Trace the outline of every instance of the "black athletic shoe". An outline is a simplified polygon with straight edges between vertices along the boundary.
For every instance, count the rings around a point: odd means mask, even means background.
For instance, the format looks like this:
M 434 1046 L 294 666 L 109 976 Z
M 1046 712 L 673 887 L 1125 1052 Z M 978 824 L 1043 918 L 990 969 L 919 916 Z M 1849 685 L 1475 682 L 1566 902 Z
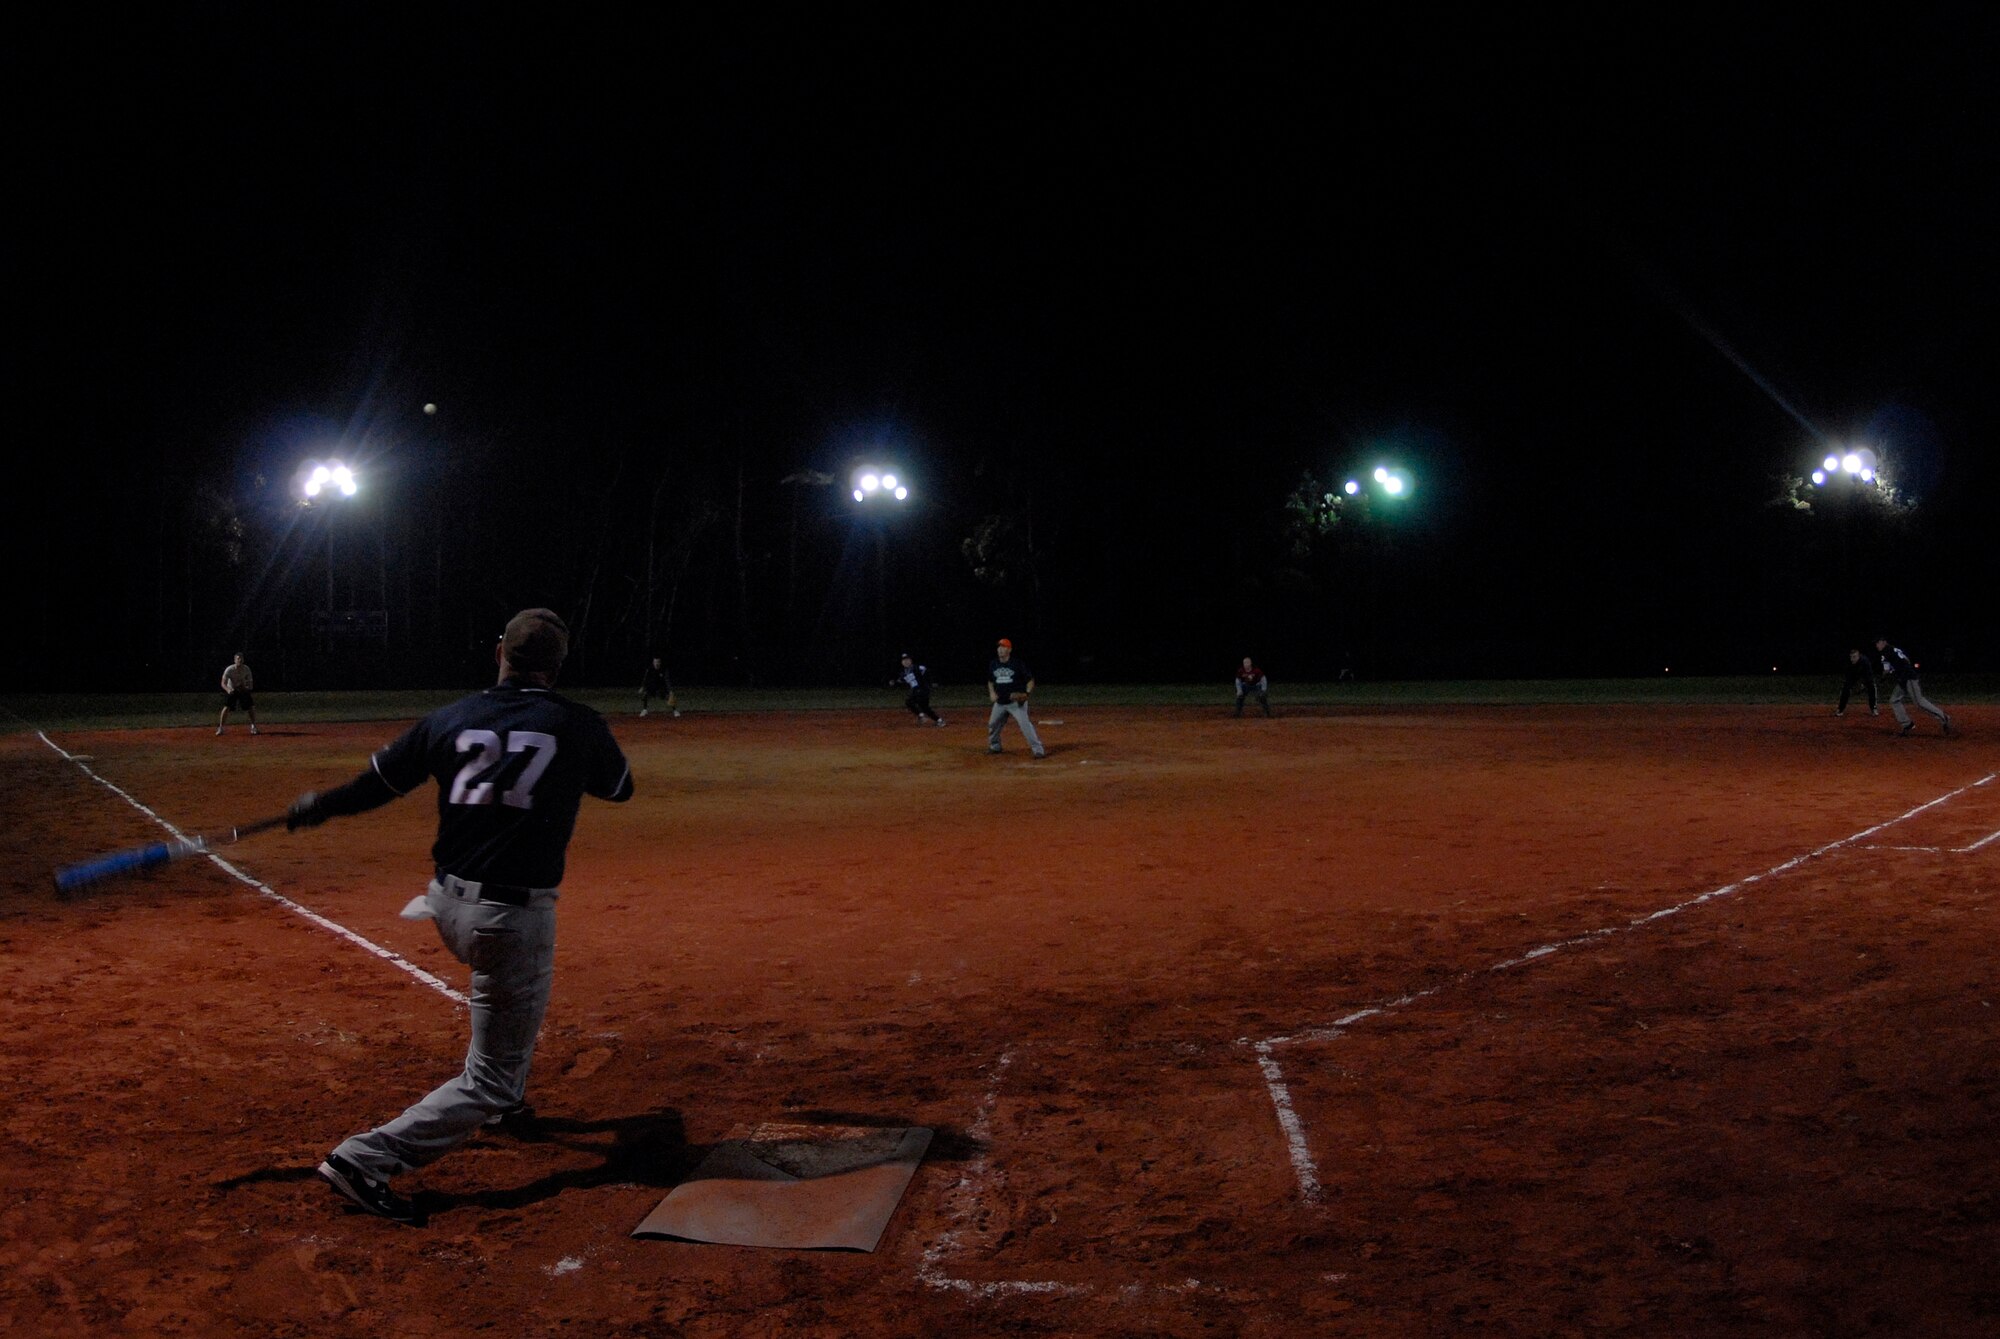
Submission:
M 535 1110 L 530 1104 L 522 1103 L 489 1115 L 484 1122 L 485 1128 L 498 1128 L 506 1130 L 518 1129 L 532 1122 L 535 1117 Z
M 1909 736 L 1915 731 L 1915 722 L 1911 721 L 1902 725 L 1899 731 L 1899 736 Z
M 424 1218 L 412 1202 L 394 1193 L 386 1182 L 368 1176 L 348 1160 L 336 1154 L 331 1154 L 317 1167 L 317 1174 L 338 1192 L 362 1210 L 403 1225 L 420 1225 Z

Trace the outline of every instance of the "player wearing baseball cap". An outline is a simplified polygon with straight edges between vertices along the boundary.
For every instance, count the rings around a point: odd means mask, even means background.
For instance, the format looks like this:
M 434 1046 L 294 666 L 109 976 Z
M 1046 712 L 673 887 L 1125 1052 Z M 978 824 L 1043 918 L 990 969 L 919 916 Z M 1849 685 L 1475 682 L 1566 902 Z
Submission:
M 437 783 L 438 825 L 432 852 L 436 872 L 424 899 L 404 914 L 435 920 L 440 938 L 454 956 L 471 967 L 471 1038 L 463 1071 L 388 1123 L 343 1141 L 318 1167 L 319 1176 L 367 1212 L 409 1225 L 422 1221 L 416 1206 L 389 1188 L 390 1178 L 431 1162 L 500 1117 L 523 1111 L 529 1070 L 553 980 L 556 904 L 569 842 L 584 794 L 620 803 L 634 794 L 629 766 L 599 714 L 551 691 L 567 651 L 569 632 L 559 616 L 546 609 L 528 609 L 509 620 L 496 651 L 498 684 L 429 715 L 371 758 L 368 770 L 337 790 L 303 793 L 290 807 L 288 827 L 305 827 L 379 807 L 432 779 Z
M 1895 685 L 1890 697 L 1890 706 L 1899 728 L 1899 734 L 1906 736 L 1914 731 L 1915 725 L 1904 704 L 1909 701 L 1938 719 L 1945 734 L 1952 734 L 1950 716 L 1925 696 L 1922 690 L 1915 661 L 1901 648 L 1893 645 L 1885 638 L 1877 638 L 1874 644 L 1884 677 L 1893 678 Z
M 989 716 L 989 753 L 1002 753 L 1001 732 L 1006 720 L 1011 716 L 1031 748 L 1032 756 L 1039 759 L 1045 756 L 1044 747 L 1030 720 L 1027 701 L 1035 686 L 1033 673 L 1025 663 L 1014 659 L 1011 639 L 1003 638 L 998 641 L 994 658 L 990 663 L 987 683 L 992 706 Z
M 947 723 L 931 708 L 930 698 L 931 688 L 927 667 L 917 662 L 909 651 L 901 653 L 899 673 L 891 681 L 891 686 L 904 686 L 907 690 L 905 704 L 919 725 L 928 723 L 941 727 Z

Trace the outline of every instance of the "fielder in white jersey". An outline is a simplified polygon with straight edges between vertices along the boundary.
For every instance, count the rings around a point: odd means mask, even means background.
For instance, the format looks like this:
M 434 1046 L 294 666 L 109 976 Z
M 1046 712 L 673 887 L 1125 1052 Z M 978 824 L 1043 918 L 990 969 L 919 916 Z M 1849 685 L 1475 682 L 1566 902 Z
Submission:
M 240 651 L 234 655 L 233 662 L 222 671 L 220 683 L 224 698 L 216 733 L 221 736 L 232 708 L 247 711 L 250 721 L 250 732 L 254 735 L 258 733 L 257 720 L 252 695 L 254 676 Z

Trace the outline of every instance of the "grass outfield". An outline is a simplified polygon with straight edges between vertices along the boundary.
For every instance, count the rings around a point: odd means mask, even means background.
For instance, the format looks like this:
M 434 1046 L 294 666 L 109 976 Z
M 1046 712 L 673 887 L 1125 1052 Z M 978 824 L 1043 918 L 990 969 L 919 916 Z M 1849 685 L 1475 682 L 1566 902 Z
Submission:
M 1464 680 L 1274 685 L 1273 707 L 1494 706 L 1672 704 L 1824 704 L 1830 707 L 1839 694 L 1837 675 L 1526 680 Z M 217 692 L 164 694 L 29 694 L 0 697 L 0 730 L 154 728 L 212 723 L 220 707 Z M 468 688 L 384 692 L 258 693 L 260 720 L 266 723 L 413 719 L 472 690 Z M 710 713 L 868 709 L 901 710 L 901 692 L 887 689 L 760 689 L 689 686 L 678 690 L 682 711 Z M 1221 684 L 1139 685 L 1043 684 L 1036 694 L 1040 714 L 1086 706 L 1231 706 L 1231 685 Z M 2000 702 L 2000 674 L 1941 675 L 1926 682 L 1927 695 L 1944 705 Z M 611 716 L 635 712 L 637 694 L 629 689 L 565 689 L 567 694 Z M 984 711 L 985 697 L 979 686 L 948 686 L 935 691 L 934 704 L 943 712 Z M 233 712 L 231 725 L 240 728 L 248 718 Z

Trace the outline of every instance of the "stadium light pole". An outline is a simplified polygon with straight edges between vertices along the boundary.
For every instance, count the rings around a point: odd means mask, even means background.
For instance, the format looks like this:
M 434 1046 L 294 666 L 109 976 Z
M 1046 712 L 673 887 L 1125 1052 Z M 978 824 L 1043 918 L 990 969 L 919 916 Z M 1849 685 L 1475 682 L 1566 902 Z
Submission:
M 852 473 L 852 495 L 860 513 L 872 515 L 875 544 L 878 640 L 887 641 L 886 586 L 886 545 L 885 510 L 894 509 L 908 502 L 911 493 L 906 478 L 893 469 L 864 464 Z
M 1829 447 L 1818 467 L 1810 471 L 1809 478 L 1814 490 L 1826 497 L 1829 504 L 1838 507 L 1837 527 L 1840 547 L 1840 579 L 1843 589 L 1852 587 L 1854 570 L 1850 532 L 1857 503 L 1867 490 L 1889 491 L 1880 476 L 1881 459 L 1874 450 L 1866 447 Z
M 1415 479 L 1406 468 L 1383 462 L 1364 474 L 1347 477 L 1340 487 L 1340 494 L 1326 493 L 1324 500 L 1328 515 L 1339 519 L 1351 506 L 1365 508 L 1351 519 L 1358 520 L 1372 514 L 1377 499 L 1400 506 L 1414 491 Z M 1349 634 L 1350 642 L 1366 639 L 1371 643 L 1376 640 L 1383 579 L 1383 549 L 1387 539 L 1371 537 L 1372 526 L 1362 526 L 1349 550 L 1358 557 L 1360 570 L 1356 584 L 1358 596 Z M 1351 644 L 1346 654 L 1353 656 L 1356 650 Z
M 337 498 L 352 498 L 358 494 L 360 483 L 358 473 L 339 459 L 309 460 L 301 468 L 297 476 L 300 506 L 306 508 L 327 505 Z M 326 610 L 327 628 L 330 629 L 335 598 L 335 576 L 333 527 L 330 511 L 325 518 L 327 582 Z

